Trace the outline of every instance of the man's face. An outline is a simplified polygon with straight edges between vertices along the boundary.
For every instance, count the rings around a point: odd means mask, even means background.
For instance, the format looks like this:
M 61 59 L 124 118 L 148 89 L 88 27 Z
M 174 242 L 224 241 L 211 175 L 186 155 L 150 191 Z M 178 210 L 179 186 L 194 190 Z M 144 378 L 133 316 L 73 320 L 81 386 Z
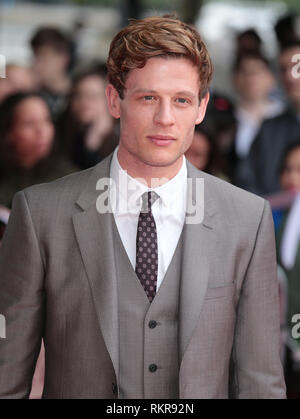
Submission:
M 299 74 L 300 76 L 299 63 L 297 66 L 297 63 L 292 61 L 293 57 L 300 54 L 300 47 L 292 47 L 282 52 L 279 59 L 280 68 L 282 80 L 287 94 L 291 101 L 298 107 L 300 106 L 300 79 Z
M 69 55 L 66 53 L 57 51 L 53 48 L 49 46 L 41 46 L 34 51 L 33 70 L 34 74 L 38 84 L 42 85 L 47 87 L 48 83 L 52 81 L 57 77 L 66 72 L 69 61 Z
M 289 191 L 294 192 L 300 192 L 300 146 L 299 146 L 289 153 L 285 160 L 284 168 L 281 174 L 280 180 L 282 188 Z
M 243 99 L 248 100 L 259 99 L 264 100 L 269 94 L 274 84 L 274 79 L 272 74 L 265 63 L 257 58 L 244 58 L 241 64 L 239 69 L 236 73 L 234 79 L 236 89 L 238 93 Z
M 196 68 L 189 60 L 182 58 L 165 58 L 159 57 L 149 59 L 143 68 L 131 70 L 128 75 L 124 92 L 124 100 L 120 99 L 115 89 L 110 84 L 107 89 L 108 105 L 113 116 L 120 119 L 120 141 L 118 157 L 121 163 L 127 163 L 125 169 L 131 169 L 142 176 L 143 170 L 146 166 L 170 168 L 170 173 L 181 157 L 190 146 L 193 140 L 195 125 L 200 123 L 204 116 L 209 96 L 208 94 L 199 104 L 199 76 Z
M 24 100 L 16 107 L 14 117 L 13 125 L 7 137 L 7 141 L 12 145 L 18 159 L 22 165 L 23 160 L 29 160 L 36 162 L 48 155 L 52 147 L 54 134 L 54 127 L 50 117 L 49 109 L 48 108 L 43 100 L 37 97 L 32 97 Z
M 104 79 L 95 75 L 91 75 L 86 77 L 79 81 L 75 88 L 74 93 L 72 97 L 71 106 L 72 111 L 75 116 L 81 123 L 85 124 L 92 123 L 100 119 L 98 117 L 112 119 L 108 112 L 107 107 L 105 95 L 105 83 Z

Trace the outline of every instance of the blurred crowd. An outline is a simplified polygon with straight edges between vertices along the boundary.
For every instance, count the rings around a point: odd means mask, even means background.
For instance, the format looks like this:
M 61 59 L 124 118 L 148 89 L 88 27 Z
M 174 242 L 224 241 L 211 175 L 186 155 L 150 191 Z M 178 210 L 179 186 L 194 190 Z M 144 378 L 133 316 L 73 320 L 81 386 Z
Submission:
M 300 398 L 300 340 L 292 337 L 292 316 L 300 311 L 300 43 L 295 26 L 296 16 L 290 15 L 280 19 L 274 28 L 278 43 L 278 56 L 270 61 L 264 54 L 263 41 L 254 29 L 250 28 L 236 35 L 235 55 L 232 61 L 232 97 L 226 97 L 222 92 L 211 90 L 211 96 L 205 120 L 196 128 L 193 143 L 185 155 L 197 168 L 219 177 L 237 186 L 268 199 L 272 207 L 277 241 L 278 273 L 281 306 L 282 352 L 289 398 Z M 118 143 L 119 124 L 111 117 L 106 107 L 105 88 L 107 82 L 105 64 L 96 60 L 83 64 L 77 56 L 75 40 L 58 27 L 39 27 L 29 41 L 33 59 L 30 67 L 8 62 L 6 69 L 6 78 L 0 80 L 0 241 L 7 223 L 13 197 L 17 191 L 34 184 L 46 182 L 95 165 L 112 152 Z M 35 379 L 41 384 L 42 376 L 40 368 Z

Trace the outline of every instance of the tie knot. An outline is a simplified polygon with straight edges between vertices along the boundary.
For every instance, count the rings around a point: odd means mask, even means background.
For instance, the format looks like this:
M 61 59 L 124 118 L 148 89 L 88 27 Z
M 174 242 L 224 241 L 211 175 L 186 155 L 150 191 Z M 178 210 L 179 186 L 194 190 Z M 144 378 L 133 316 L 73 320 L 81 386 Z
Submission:
M 142 205 L 141 212 L 146 213 L 151 212 L 152 208 L 152 205 L 157 201 L 155 200 L 159 199 L 159 195 L 155 192 L 153 191 L 149 191 L 142 194 Z

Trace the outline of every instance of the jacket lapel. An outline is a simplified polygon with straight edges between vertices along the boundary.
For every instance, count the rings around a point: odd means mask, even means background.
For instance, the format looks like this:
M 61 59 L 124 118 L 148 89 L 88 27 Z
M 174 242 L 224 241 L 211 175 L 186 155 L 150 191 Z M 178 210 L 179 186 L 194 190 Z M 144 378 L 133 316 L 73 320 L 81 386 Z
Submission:
M 96 191 L 97 180 L 105 178 L 109 178 L 111 155 L 95 167 L 85 188 L 76 203 L 83 211 L 74 215 L 73 220 L 74 227 L 82 258 L 90 285 L 97 315 L 103 337 L 114 367 L 116 375 L 118 378 L 119 366 L 119 354 L 117 295 L 117 286 L 116 273 L 114 259 L 114 246 L 112 232 L 113 214 L 110 212 L 103 214 L 99 214 L 96 207 L 96 202 L 102 191 Z
M 199 171 L 187 162 L 188 172 L 187 207 L 187 213 L 191 212 L 190 207 L 191 203 L 201 211 L 201 207 L 204 203 L 204 216 L 202 222 L 195 224 L 188 224 L 186 221 L 183 230 L 183 244 L 182 263 L 180 293 L 179 308 L 179 360 L 181 364 L 185 352 L 193 334 L 199 318 L 208 283 L 210 265 L 213 261 L 214 222 L 213 217 L 216 211 L 213 204 L 213 200 L 210 195 L 209 180 L 205 174 Z M 196 179 L 204 179 L 204 201 L 196 192 L 192 187 L 191 182 L 195 185 Z

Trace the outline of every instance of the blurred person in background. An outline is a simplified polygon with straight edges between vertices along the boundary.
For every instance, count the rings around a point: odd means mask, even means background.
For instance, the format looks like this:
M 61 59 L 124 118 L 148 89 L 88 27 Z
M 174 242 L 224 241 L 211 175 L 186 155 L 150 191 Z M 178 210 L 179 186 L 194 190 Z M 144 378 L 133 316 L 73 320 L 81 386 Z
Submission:
M 300 137 L 298 142 L 287 149 L 284 159 L 281 171 L 280 177 L 280 181 L 282 189 L 287 190 L 293 193 L 298 193 L 300 190 Z
M 0 206 L 0 245 L 1 247 L 1 242 L 4 232 L 5 229 L 8 222 L 10 212 L 9 209 L 1 205 Z
M 68 155 L 73 163 L 82 169 L 88 168 L 96 164 L 111 153 L 118 144 L 118 136 L 116 130 L 116 125 L 114 120 L 108 111 L 105 94 L 105 88 L 107 83 L 106 78 L 107 71 L 105 65 L 100 63 L 91 66 L 90 68 L 84 70 L 75 77 L 70 96 L 69 104 L 60 122 L 60 141 L 64 146 Z
M 286 322 L 288 333 L 285 369 L 286 375 L 287 390 L 291 398 L 300 398 L 300 339 L 294 339 L 292 335 L 292 329 L 294 325 L 291 318 L 296 314 L 300 313 L 300 137 L 298 143 L 290 147 L 286 151 L 280 173 L 280 183 L 283 190 L 293 193 L 295 197 L 290 209 L 283 210 L 282 221 L 277 234 L 277 248 L 278 260 L 286 275 L 287 279 L 287 315 Z
M 235 112 L 237 122 L 235 139 L 232 152 L 235 154 L 235 161 L 234 176 L 238 178 L 241 170 L 243 170 L 243 163 L 260 128 L 263 120 L 277 116 L 283 111 L 283 103 L 270 95 L 276 83 L 269 63 L 265 56 L 257 52 L 248 52 L 241 55 L 237 56 L 233 69 L 233 82 L 237 97 Z
M 297 20 L 300 17 L 293 13 L 289 13 L 279 18 L 274 27 L 275 32 L 280 49 L 284 49 L 287 46 L 296 41 L 299 35 L 297 32 Z
M 44 99 L 38 93 L 17 93 L 6 98 L 2 104 L 0 110 L 1 115 L 0 124 L 0 204 L 10 208 L 13 196 L 19 190 L 34 184 L 50 181 L 77 170 L 61 155 L 54 141 L 55 132 L 49 109 Z
M 236 35 L 236 55 L 239 56 L 240 54 L 251 53 L 261 53 L 262 41 L 256 30 L 254 28 L 250 28 L 248 29 L 243 31 Z
M 201 125 L 196 125 L 195 129 L 194 138 L 190 148 L 186 151 L 185 155 L 188 160 L 198 169 L 223 179 L 228 180 L 224 173 L 224 162 L 217 142 L 214 135 L 204 123 L 200 124 Z
M 45 98 L 55 119 L 64 108 L 67 94 L 69 93 L 70 86 L 69 69 L 71 63 L 72 57 L 73 46 L 71 41 L 67 35 L 59 29 L 54 27 L 40 27 L 34 34 L 30 42 L 33 54 L 33 61 L 32 68 L 39 88 L 41 93 Z
M 233 103 L 230 99 L 219 92 L 212 90 L 205 117 L 201 125 L 212 134 L 213 137 L 219 151 L 222 162 L 222 172 L 225 176 L 225 179 L 232 180 L 234 163 L 232 150 L 236 131 L 236 118 L 234 112 L 234 107 Z
M 8 96 L 14 93 L 19 92 L 24 92 L 32 90 L 35 88 L 35 83 L 33 73 L 31 69 L 14 63 L 9 63 L 6 67 L 6 78 L 0 78 L 0 103 Z
M 245 189 L 260 195 L 272 194 L 280 191 L 280 184 L 279 175 L 281 162 L 286 149 L 288 146 L 298 142 L 300 131 L 300 69 L 297 69 L 298 64 L 293 61 L 293 57 L 300 53 L 300 41 L 296 41 L 286 46 L 280 53 L 279 60 L 282 81 L 289 101 L 289 105 L 283 113 L 274 118 L 268 119 L 263 122 L 259 131 L 244 162 L 242 170 L 239 171 L 235 178 L 235 183 L 239 186 Z

